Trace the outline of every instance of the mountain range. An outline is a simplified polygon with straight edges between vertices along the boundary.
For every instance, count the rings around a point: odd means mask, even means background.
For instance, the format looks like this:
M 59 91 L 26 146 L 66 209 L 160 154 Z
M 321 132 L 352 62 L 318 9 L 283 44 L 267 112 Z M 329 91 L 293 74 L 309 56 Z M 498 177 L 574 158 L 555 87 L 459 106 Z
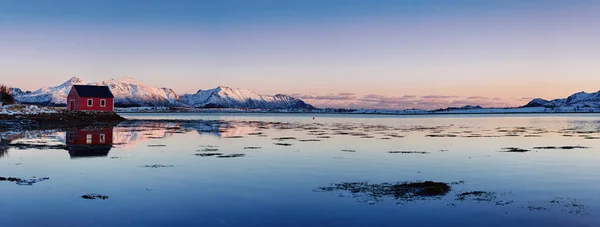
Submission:
M 23 103 L 47 105 L 65 105 L 67 96 L 72 86 L 77 84 L 100 85 L 108 86 L 115 97 L 115 106 L 157 106 L 180 107 L 213 108 L 237 108 L 260 109 L 288 109 L 309 110 L 316 109 L 311 105 L 306 103 L 302 100 L 282 94 L 272 95 L 262 95 L 249 90 L 220 86 L 212 89 L 200 90 L 193 94 L 178 95 L 173 89 L 154 87 L 140 82 L 128 77 L 97 82 L 88 83 L 77 77 L 73 77 L 60 85 L 43 87 L 35 91 L 24 91 L 18 88 L 10 88 L 15 99 L 19 102 Z M 528 108 L 535 107 L 560 111 L 586 112 L 600 110 L 600 91 L 592 93 L 578 92 L 566 98 L 550 100 L 536 98 L 519 108 Z M 472 109 L 470 105 L 459 109 Z M 475 106 L 479 109 L 486 109 L 481 107 Z
M 522 107 L 534 107 L 557 108 L 573 108 L 577 109 L 586 108 L 591 108 L 596 109 L 600 108 L 600 91 L 591 93 L 587 93 L 582 91 L 574 94 L 566 98 L 562 98 L 551 100 L 547 100 L 539 98 L 534 99 Z
M 255 92 L 244 89 L 239 89 L 220 86 L 216 88 L 205 90 L 200 90 L 194 94 L 186 94 L 179 96 L 176 92 L 169 88 L 160 88 L 151 86 L 140 82 L 128 77 L 97 82 L 88 83 L 77 77 L 74 77 L 59 85 L 50 87 L 43 87 L 35 91 L 24 91 L 18 88 L 10 88 L 15 99 L 19 102 L 23 103 L 47 105 L 65 105 L 68 93 L 73 85 L 99 85 L 108 86 L 115 97 L 115 106 L 172 106 L 187 107 L 210 108 L 241 108 L 264 109 L 315 109 L 312 105 L 308 104 L 301 100 L 285 95 L 279 94 L 272 96 L 259 94 Z

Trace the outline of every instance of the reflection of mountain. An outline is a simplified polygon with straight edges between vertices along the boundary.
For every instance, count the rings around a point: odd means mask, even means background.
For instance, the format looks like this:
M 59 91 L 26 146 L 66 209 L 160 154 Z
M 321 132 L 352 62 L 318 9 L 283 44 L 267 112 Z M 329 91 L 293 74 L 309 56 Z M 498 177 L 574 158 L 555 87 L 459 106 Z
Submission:
M 186 133 L 191 131 L 195 131 L 201 135 L 211 135 L 219 137 L 226 137 L 247 135 L 249 133 L 255 132 L 259 124 L 242 123 L 229 121 L 210 121 L 194 120 L 190 121 L 170 120 L 133 120 L 123 122 L 116 127 L 114 138 L 114 144 L 122 148 L 128 148 L 141 141 L 152 139 L 160 139 L 169 137 L 179 133 Z
M 120 124 L 115 128 L 113 141 L 114 145 L 123 148 L 127 149 L 142 141 L 150 139 L 160 139 L 169 137 L 176 133 L 180 133 L 179 128 L 180 130 L 181 123 L 175 122 L 151 121 L 127 121 Z
M 192 129 L 197 131 L 200 135 L 205 134 L 213 135 L 219 137 L 223 137 L 242 136 L 254 132 L 258 129 L 256 125 L 248 124 L 236 124 L 235 122 L 215 121 L 201 121 L 194 124 L 189 125 Z
M 54 146 L 62 144 L 62 139 L 61 134 L 54 130 L 27 130 L 23 131 L 0 131 L 0 158 L 7 157 L 10 148 L 27 149 L 27 145 L 42 147 L 47 146 Z
M 102 157 L 107 156 L 112 147 L 113 141 L 113 128 L 88 129 L 72 129 L 67 131 L 66 142 L 66 148 L 69 152 L 71 158 L 88 157 Z
M 176 134 L 180 134 L 192 132 L 196 132 L 201 135 L 206 135 L 220 137 L 227 137 L 244 136 L 255 132 L 260 128 L 268 128 L 272 126 L 277 127 L 266 122 L 230 121 L 210 120 L 206 121 L 200 120 L 130 120 L 124 122 L 113 128 L 98 128 L 72 129 L 67 131 L 49 130 L 11 131 L 0 132 L 0 158 L 5 157 L 10 149 L 63 149 L 68 150 L 71 158 L 84 157 L 100 157 L 107 156 L 113 146 L 118 148 L 127 149 L 134 146 L 138 143 L 146 140 L 167 138 Z

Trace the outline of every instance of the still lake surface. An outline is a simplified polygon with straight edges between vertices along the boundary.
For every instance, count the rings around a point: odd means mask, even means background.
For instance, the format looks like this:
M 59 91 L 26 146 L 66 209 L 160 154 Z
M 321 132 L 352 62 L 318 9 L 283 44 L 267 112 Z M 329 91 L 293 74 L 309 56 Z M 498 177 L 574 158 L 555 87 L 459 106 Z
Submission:
M 28 131 L 24 132 L 0 131 L 4 148 L 0 150 L 0 177 L 15 177 L 30 180 L 30 184 L 0 181 L 0 220 L 3 226 L 503 226 L 600 226 L 600 114 L 446 115 L 410 116 L 299 114 L 135 114 L 123 114 L 128 120 L 114 127 L 96 129 Z M 429 197 L 389 195 L 380 191 L 382 183 L 412 182 L 431 181 L 447 183 L 452 188 L 449 192 Z M 108 199 L 85 200 L 81 195 L 92 194 L 107 195 Z M 461 198 L 458 194 L 481 191 Z M 347 185 L 364 186 L 358 189 Z

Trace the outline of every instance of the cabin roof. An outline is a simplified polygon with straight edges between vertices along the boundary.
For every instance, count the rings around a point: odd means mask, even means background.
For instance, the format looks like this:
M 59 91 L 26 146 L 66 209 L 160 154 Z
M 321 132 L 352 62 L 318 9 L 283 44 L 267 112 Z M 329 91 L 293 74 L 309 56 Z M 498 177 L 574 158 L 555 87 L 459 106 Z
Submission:
M 74 88 L 79 96 L 79 97 L 94 98 L 114 98 L 113 94 L 107 86 L 82 85 L 73 85 L 73 90 Z

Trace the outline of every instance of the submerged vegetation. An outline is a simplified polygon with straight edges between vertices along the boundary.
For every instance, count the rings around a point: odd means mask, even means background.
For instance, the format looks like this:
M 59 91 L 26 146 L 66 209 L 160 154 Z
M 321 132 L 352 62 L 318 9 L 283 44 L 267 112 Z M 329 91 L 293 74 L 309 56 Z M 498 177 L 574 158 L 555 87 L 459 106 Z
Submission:
M 14 177 L 0 177 L 0 181 L 13 182 L 17 184 L 18 185 L 26 186 L 30 186 L 36 183 L 42 182 L 43 181 L 51 179 L 48 177 L 37 178 L 25 179 Z
M 105 200 L 109 198 L 109 196 L 98 194 L 92 193 L 90 194 L 86 194 L 81 196 L 81 198 L 85 199 L 92 200 L 98 199 Z
M 224 154 L 222 153 L 197 153 L 193 155 L 204 157 L 217 156 Z
M 225 155 L 220 155 L 216 157 L 218 158 L 230 158 L 243 157 L 246 155 L 244 154 L 229 154 Z
M 374 201 L 378 201 L 385 197 L 392 197 L 398 200 L 408 200 L 423 199 L 427 197 L 442 196 L 446 195 L 451 190 L 451 186 L 447 183 L 430 181 L 415 181 L 413 182 L 406 182 L 388 183 L 374 184 L 366 182 L 347 182 L 332 184 L 326 187 L 319 187 L 316 191 L 328 192 L 337 191 L 345 191 L 350 192 L 352 197 L 357 197 L 366 196 Z
M 520 148 L 512 147 L 505 147 L 507 148 L 503 148 L 502 147 L 501 152 L 507 152 L 518 153 L 522 153 L 530 151 L 530 150 Z
M 496 193 L 492 192 L 482 191 L 468 191 L 470 192 L 465 192 L 458 194 L 456 200 L 460 200 L 462 201 L 467 200 L 484 201 L 489 202 L 494 201 L 497 197 L 496 198 Z
M 429 152 L 421 151 L 388 151 L 388 153 L 395 154 L 429 154 Z
M 561 149 L 565 150 L 576 149 L 587 149 L 590 147 L 578 146 L 545 146 L 543 147 L 535 147 L 532 149 Z
M 144 165 L 140 167 L 147 168 L 160 168 L 175 167 L 172 165 L 164 165 L 158 164 L 155 164 L 151 165 Z

